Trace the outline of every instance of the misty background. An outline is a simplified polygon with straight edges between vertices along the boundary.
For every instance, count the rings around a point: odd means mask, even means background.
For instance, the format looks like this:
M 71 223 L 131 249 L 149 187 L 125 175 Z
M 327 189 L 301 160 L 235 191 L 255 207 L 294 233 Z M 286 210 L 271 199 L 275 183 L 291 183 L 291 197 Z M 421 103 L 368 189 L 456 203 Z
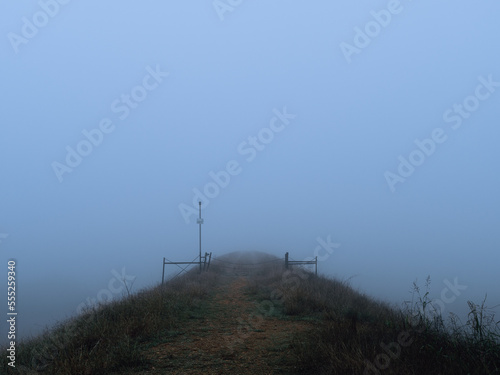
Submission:
M 7 260 L 17 261 L 17 330 L 24 338 L 75 314 L 86 300 L 127 295 L 118 278 L 126 279 L 133 292 L 160 282 L 163 256 L 173 261 L 191 261 L 198 255 L 197 192 L 203 193 L 202 250 L 219 256 L 232 251 L 255 250 L 297 260 L 327 254 L 319 246 L 318 237 L 340 245 L 317 265 L 320 273 L 341 279 L 370 295 L 398 305 L 411 298 L 412 283 L 417 279 L 423 289 L 426 276 L 431 276 L 431 297 L 440 299 L 447 280 L 467 287 L 445 309 L 465 317 L 468 299 L 480 304 L 487 293 L 487 306 L 500 305 L 499 246 L 499 153 L 500 54 L 498 46 L 500 4 L 491 0 L 478 3 L 447 1 L 377 1 L 366 3 L 347 1 L 179 1 L 118 2 L 43 0 L 0 4 L 0 176 L 0 272 L 3 312 L 7 307 Z M 1 343 L 7 338 L 6 319 L 2 319 Z M 165 269 L 170 276 L 176 271 L 172 265 Z M 419 151 L 417 139 L 427 152 Z

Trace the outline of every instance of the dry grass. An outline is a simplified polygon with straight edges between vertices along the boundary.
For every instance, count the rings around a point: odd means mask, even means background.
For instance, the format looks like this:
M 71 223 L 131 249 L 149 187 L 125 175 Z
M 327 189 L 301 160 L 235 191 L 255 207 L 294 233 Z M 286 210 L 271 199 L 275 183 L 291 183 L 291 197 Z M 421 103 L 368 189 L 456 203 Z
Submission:
M 162 337 L 167 336 L 169 331 L 178 326 L 183 319 L 188 318 L 192 311 L 199 308 L 217 280 L 217 272 L 207 272 L 199 275 L 194 271 L 168 283 L 132 295 L 127 298 L 87 310 L 79 316 L 63 323 L 39 336 L 18 344 L 16 362 L 23 365 L 9 373 L 31 374 L 39 372 L 46 374 L 90 374 L 94 375 L 105 374 L 122 369 L 140 366 L 146 364 L 140 354 L 139 347 L 142 343 L 158 340 Z M 0 361 L 1 373 L 7 373 L 7 360 L 3 355 Z
M 407 309 L 399 310 L 359 293 L 344 282 L 314 275 L 298 269 L 294 271 L 282 272 L 280 280 L 276 281 L 278 275 L 270 276 L 270 280 L 274 280 L 274 287 L 284 314 L 296 317 L 317 319 L 317 328 L 312 332 L 295 336 L 292 346 L 297 365 L 301 373 L 328 374 L 419 374 L 500 374 L 500 322 L 495 322 L 493 313 L 486 308 L 485 303 L 478 305 L 469 302 L 470 310 L 469 319 L 463 326 L 453 319 L 446 328 L 443 318 L 439 315 L 428 316 L 424 309 L 431 306 L 427 293 L 422 297 L 416 284 L 417 302 Z
M 184 319 L 201 314 L 214 286 L 221 283 L 220 275 L 237 270 L 243 270 L 249 282 L 245 293 L 257 301 L 266 301 L 266 306 L 272 305 L 273 315 L 285 319 L 309 320 L 315 323 L 315 330 L 295 335 L 289 347 L 280 349 L 287 360 L 292 358 L 300 374 L 397 374 L 404 375 L 427 374 L 500 374 L 500 328 L 484 301 L 480 306 L 470 302 L 469 320 L 462 325 L 456 318 L 446 324 L 441 316 L 426 313 L 432 305 L 427 293 L 420 295 L 420 289 L 415 285 L 415 301 L 401 311 L 369 297 L 353 289 L 345 282 L 314 275 L 299 268 L 285 271 L 279 262 L 265 262 L 259 267 L 236 267 L 221 260 L 218 265 L 215 261 L 209 272 L 198 275 L 195 271 L 171 281 L 164 287 L 159 286 L 141 292 L 119 301 L 87 311 L 80 316 L 64 323 L 40 336 L 18 345 L 17 362 L 26 366 L 15 370 L 22 374 L 36 374 L 38 370 L 44 374 L 104 374 L 149 366 L 138 349 L 155 345 L 170 337 Z M 4 356 L 0 360 L 0 368 L 7 374 L 7 361 Z M 255 258 L 242 258 L 247 262 Z
M 431 374 L 500 374 L 500 322 L 495 322 L 494 315 L 486 306 L 484 301 L 480 306 L 469 301 L 470 312 L 468 321 L 462 325 L 454 318 L 446 325 L 442 316 L 428 313 L 433 304 L 428 298 L 428 290 L 422 297 L 418 286 L 414 284 L 416 300 L 413 304 L 401 310 L 375 300 L 353 289 L 348 283 L 325 277 L 318 277 L 302 269 L 286 270 L 279 268 L 267 268 L 267 272 L 254 279 L 249 291 L 261 300 L 270 299 L 279 310 L 284 319 L 306 319 L 316 321 L 316 329 L 304 334 L 296 334 L 292 343 L 292 355 L 295 359 L 298 373 L 323 374 L 395 374 L 403 375 Z

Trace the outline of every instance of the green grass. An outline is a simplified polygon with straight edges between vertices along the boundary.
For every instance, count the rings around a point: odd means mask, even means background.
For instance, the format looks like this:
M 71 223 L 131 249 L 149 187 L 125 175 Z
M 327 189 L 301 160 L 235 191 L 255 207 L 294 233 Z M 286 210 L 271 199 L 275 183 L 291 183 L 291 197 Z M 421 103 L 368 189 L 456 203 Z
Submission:
M 314 322 L 314 330 L 293 334 L 291 343 L 276 348 L 282 355 L 283 360 L 292 360 L 299 374 L 388 374 L 411 375 L 500 374 L 500 325 L 484 301 L 480 304 L 469 302 L 470 313 L 466 322 L 462 323 L 454 315 L 446 322 L 440 315 L 433 313 L 429 293 L 430 281 L 428 280 L 425 293 L 421 293 L 419 286 L 414 283 L 414 299 L 401 310 L 354 290 L 347 282 L 315 275 L 298 268 L 285 271 L 280 263 L 266 263 L 259 269 L 251 268 L 244 296 L 263 308 L 261 315 L 283 319 Z M 91 309 L 38 336 L 18 343 L 16 363 L 24 365 L 9 373 L 27 373 L 31 370 L 47 374 L 106 374 L 132 368 L 146 368 L 150 365 L 141 353 L 161 343 L 172 342 L 182 335 L 182 322 L 191 319 L 200 319 L 214 313 L 212 303 L 215 288 L 229 279 L 220 277 L 224 270 L 214 264 L 209 271 L 199 275 L 195 272 L 188 273 L 166 284 L 145 290 L 118 301 Z M 0 358 L 0 373 L 7 373 L 7 357 Z

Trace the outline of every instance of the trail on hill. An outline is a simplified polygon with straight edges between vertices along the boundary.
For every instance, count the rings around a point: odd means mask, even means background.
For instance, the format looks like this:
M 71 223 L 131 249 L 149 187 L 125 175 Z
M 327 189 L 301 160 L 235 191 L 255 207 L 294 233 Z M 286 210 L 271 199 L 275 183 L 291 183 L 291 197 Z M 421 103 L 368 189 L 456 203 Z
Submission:
M 313 325 L 309 322 L 282 320 L 259 312 L 259 304 L 246 291 L 249 278 L 243 277 L 226 278 L 218 285 L 203 317 L 196 319 L 191 319 L 183 325 L 178 335 L 169 342 L 163 343 L 149 350 L 145 355 L 152 364 L 150 370 L 135 372 L 135 374 L 278 374 L 294 372 L 290 350 L 292 334 L 311 329 Z

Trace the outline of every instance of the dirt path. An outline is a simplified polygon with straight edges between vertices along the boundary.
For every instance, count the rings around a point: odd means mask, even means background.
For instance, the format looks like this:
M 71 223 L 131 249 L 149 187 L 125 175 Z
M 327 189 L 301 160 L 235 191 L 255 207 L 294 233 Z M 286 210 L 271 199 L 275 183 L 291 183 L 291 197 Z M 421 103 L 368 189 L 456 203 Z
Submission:
M 161 344 L 149 350 L 145 356 L 152 362 L 151 370 L 136 372 L 135 374 L 255 374 L 261 375 L 270 374 L 284 374 L 292 372 L 289 347 L 292 334 L 310 329 L 312 324 L 301 321 L 285 321 L 259 312 L 259 305 L 244 291 L 247 284 L 246 278 L 239 277 L 229 280 L 218 287 L 205 316 L 199 319 L 192 319 L 183 326 L 182 332 L 170 342 Z

